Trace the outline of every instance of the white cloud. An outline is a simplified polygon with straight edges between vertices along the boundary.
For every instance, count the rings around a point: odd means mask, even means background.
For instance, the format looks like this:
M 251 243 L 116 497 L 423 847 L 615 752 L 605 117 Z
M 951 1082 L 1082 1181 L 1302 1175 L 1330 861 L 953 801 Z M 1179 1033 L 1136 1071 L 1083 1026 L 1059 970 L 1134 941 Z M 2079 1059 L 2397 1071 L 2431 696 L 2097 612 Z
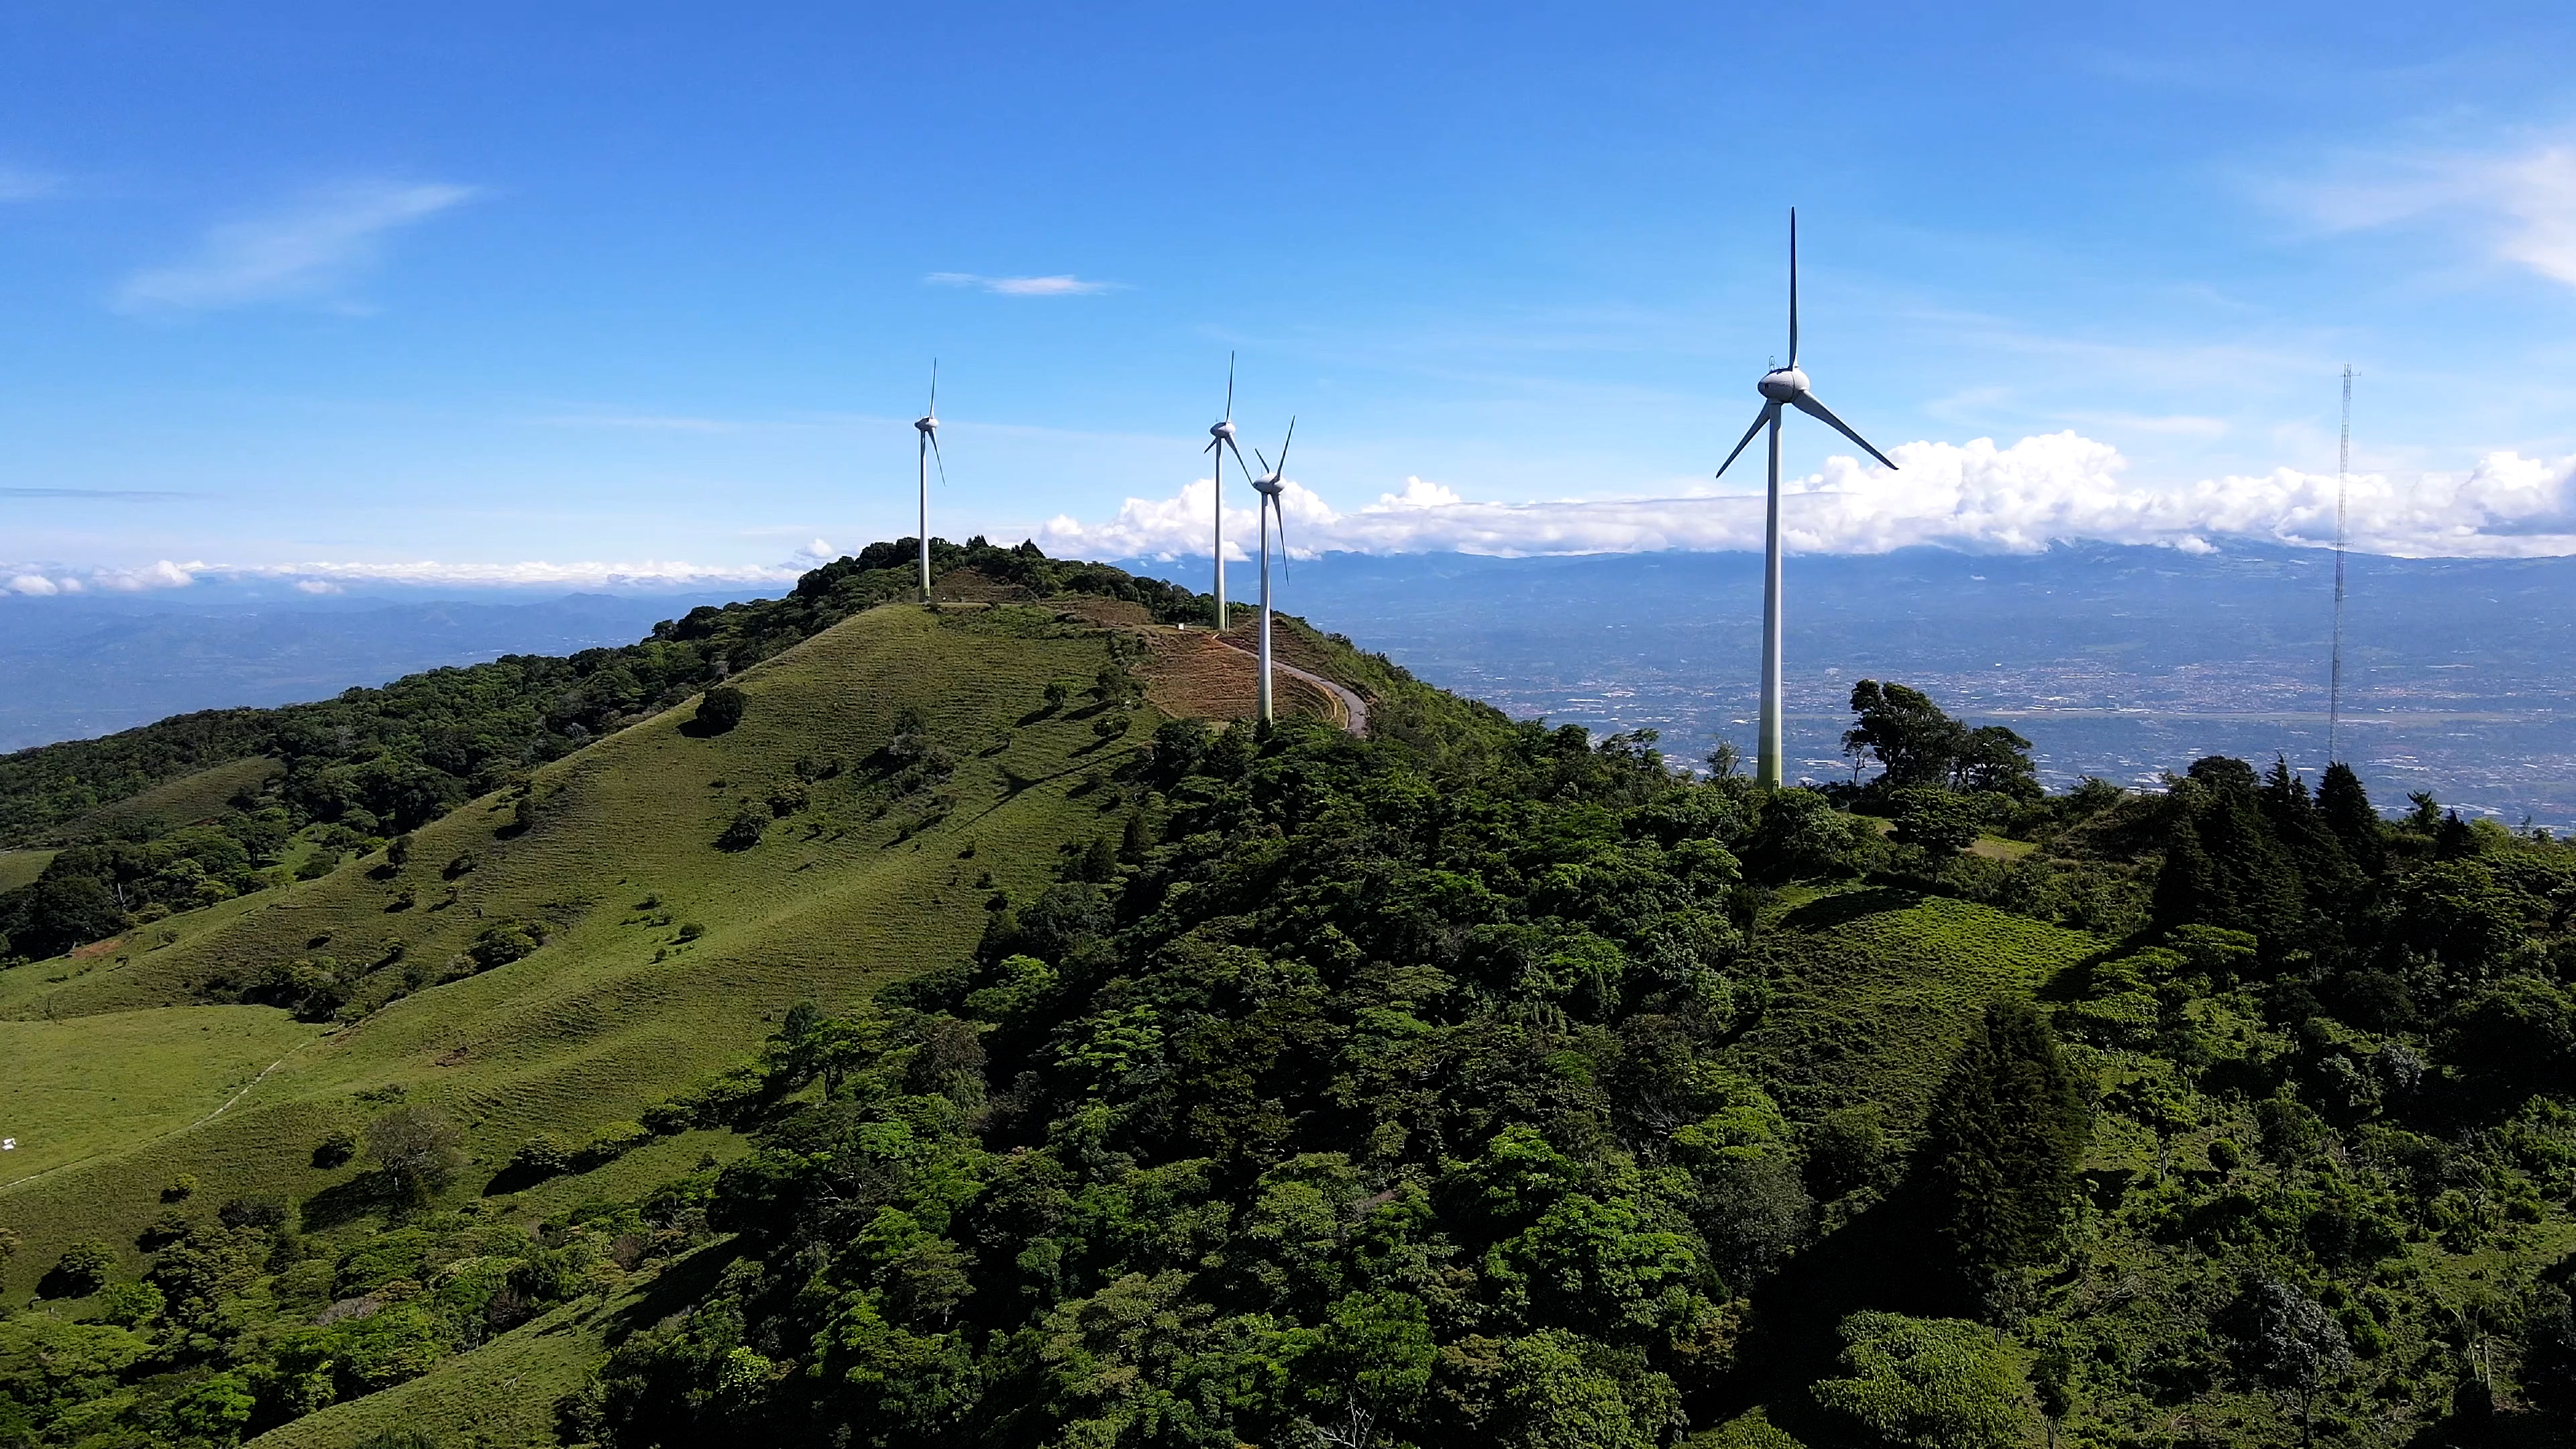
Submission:
M 603 562 L 581 561 L 456 562 L 420 560 L 397 562 L 319 562 L 239 566 L 190 562 L 184 569 L 199 576 L 239 579 L 294 580 L 299 588 L 311 583 L 507 587 L 566 586 L 597 588 L 648 587 L 793 582 L 811 563 L 803 560 L 776 565 L 712 566 L 676 561 Z
M 196 310 L 334 295 L 374 260 L 387 233 L 457 206 L 477 194 L 474 188 L 446 184 L 363 182 L 313 193 L 278 211 L 211 227 L 196 255 L 182 262 L 135 273 L 117 290 L 117 305 L 127 311 Z
M 100 570 L 92 575 L 92 580 L 102 587 L 125 592 L 187 587 L 195 582 L 193 573 L 169 560 L 161 560 L 147 567 L 116 570 Z
M 2277 186 L 2281 197 L 2330 230 L 2361 230 L 2432 219 L 2450 222 L 2465 213 L 2486 228 L 2494 255 L 2567 285 L 2576 286 L 2576 146 L 2551 142 L 2513 153 L 2413 152 L 2361 158 L 2344 163 L 2343 174 L 2329 180 Z
M 337 594 L 352 586 L 655 588 L 789 583 L 826 556 L 819 538 L 806 550 L 776 565 L 713 566 L 677 561 L 602 562 L 594 561 L 451 562 L 434 560 L 234 564 L 161 560 L 146 567 L 69 569 L 56 564 L 0 565 L 7 588 L 23 595 L 43 596 L 81 592 L 91 587 L 123 592 L 187 587 L 202 580 L 275 582 L 312 594 Z
M 1042 297 L 1098 294 L 1116 289 L 1119 284 L 1081 279 L 1067 274 L 1036 276 L 988 276 L 958 272 L 934 272 L 925 277 L 926 282 L 937 285 L 973 287 L 1001 296 Z
M 1976 552 L 2037 552 L 2058 541 L 2093 540 L 2207 550 L 2217 538 L 2255 538 L 2297 545 L 2329 545 L 2334 533 L 2336 479 L 2292 470 L 2154 489 L 2124 480 L 2125 462 L 2112 446 L 2068 432 L 2023 439 L 2007 448 L 1983 438 L 1964 445 L 1918 441 L 1894 449 L 1901 473 L 1837 456 L 1818 474 L 1785 483 L 1783 530 L 1797 552 L 1869 553 L 1925 544 Z M 1345 513 L 1294 481 L 1284 498 L 1296 552 L 1555 554 L 1762 547 L 1761 495 L 1692 489 L 1676 495 L 1506 502 L 1471 500 L 1449 485 L 1411 478 L 1403 489 Z M 2415 556 L 2550 556 L 2576 553 L 2576 458 L 2549 462 L 2499 452 L 2465 473 L 2430 473 L 2404 481 L 2373 473 L 2349 480 L 2349 539 L 2364 551 Z M 1042 530 L 1049 550 L 1100 557 L 1173 557 L 1207 553 L 1212 484 L 1198 479 L 1169 499 L 1128 499 L 1113 518 L 1093 525 L 1059 515 Z M 1249 557 L 1257 516 L 1250 507 L 1229 507 L 1225 521 L 1228 557 Z

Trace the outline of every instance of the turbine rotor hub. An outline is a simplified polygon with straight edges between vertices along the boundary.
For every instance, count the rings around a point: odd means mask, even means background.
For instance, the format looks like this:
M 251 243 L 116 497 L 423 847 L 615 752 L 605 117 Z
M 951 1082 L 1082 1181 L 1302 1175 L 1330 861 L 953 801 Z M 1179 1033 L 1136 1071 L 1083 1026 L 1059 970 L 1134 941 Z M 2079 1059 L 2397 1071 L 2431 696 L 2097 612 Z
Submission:
M 1236 437 L 1235 425 L 1229 419 L 1210 426 L 1208 430 L 1212 437 L 1222 440 L 1230 441 Z
M 1262 493 L 1273 498 L 1279 497 L 1284 490 L 1284 484 L 1279 475 L 1274 474 L 1253 480 L 1253 486 Z
M 1787 403 L 1810 391 L 1810 380 L 1803 370 L 1792 366 L 1767 372 L 1757 384 L 1757 391 L 1769 401 Z
M 925 416 L 916 420 L 914 424 L 917 430 L 926 435 L 935 433 L 939 426 L 939 420 L 934 416 Z

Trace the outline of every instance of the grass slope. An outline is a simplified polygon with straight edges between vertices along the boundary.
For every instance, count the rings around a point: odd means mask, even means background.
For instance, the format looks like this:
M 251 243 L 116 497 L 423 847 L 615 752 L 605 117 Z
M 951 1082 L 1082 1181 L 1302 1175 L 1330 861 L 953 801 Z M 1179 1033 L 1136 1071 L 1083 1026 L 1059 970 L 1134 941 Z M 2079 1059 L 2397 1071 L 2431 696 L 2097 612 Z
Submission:
M 151 821 L 166 829 L 180 827 L 223 814 L 236 794 L 256 794 L 270 780 L 284 773 L 281 762 L 264 756 L 234 760 L 161 783 L 128 798 L 92 810 L 62 828 L 62 835 L 75 840 L 117 833 L 120 827 Z
M 244 990 L 273 962 L 305 958 L 433 964 L 442 972 L 488 926 L 507 919 L 545 922 L 547 944 L 522 960 L 410 994 L 300 1052 L 227 1111 L 0 1191 L 0 1218 L 27 1238 L 6 1286 L 22 1295 L 67 1241 L 96 1236 L 127 1244 L 159 1209 L 158 1190 L 180 1171 L 198 1175 L 208 1201 L 255 1192 L 313 1199 L 356 1173 L 313 1166 L 312 1147 L 331 1130 L 361 1126 L 396 1087 L 465 1128 L 478 1184 L 539 1130 L 575 1137 L 635 1112 L 749 1051 L 797 999 L 847 1006 L 887 979 L 962 958 L 979 938 L 994 889 L 1032 894 L 1050 880 L 1057 848 L 1115 828 L 1083 781 L 1143 738 L 1155 716 L 1140 713 L 1127 740 L 1098 741 L 1085 708 L 1042 709 L 1047 682 L 1085 683 L 1109 656 L 1105 631 L 1037 609 L 942 612 L 888 606 L 857 616 L 734 678 L 751 702 L 742 724 L 714 738 L 692 735 L 683 706 L 538 771 L 524 811 L 498 796 L 474 802 L 420 831 L 403 870 L 372 858 L 320 879 L 177 917 L 112 957 L 28 966 L 0 977 L 0 1016 L 101 1029 Z M 888 798 L 876 760 L 908 706 L 958 758 L 945 812 Z M 799 758 L 845 765 L 751 849 L 726 853 L 713 844 L 739 810 L 794 779 Z M 14 1102 L 36 1085 L 42 1065 L 16 1052 L 0 1058 L 0 1101 Z M 284 1032 L 282 1012 L 228 1008 L 267 1032 Z
M 2098 938 L 1964 901 L 1889 889 L 1862 889 L 1822 895 L 1793 906 L 1768 924 L 1762 948 L 1772 972 L 1773 1000 L 1759 1023 L 1734 1046 L 1743 1066 L 1779 1089 L 1792 1116 L 1810 1121 L 1826 1111 L 1866 1103 L 1880 1104 L 1891 1127 L 1909 1134 L 1919 1124 L 1944 1073 L 1986 1004 L 2003 996 L 2033 996 L 2053 978 L 2099 954 L 2107 944 Z
M 321 1036 L 322 1027 L 294 1021 L 286 1012 L 268 1007 L 235 1005 L 159 1008 L 79 1018 L 68 1022 L 0 1021 L 0 1135 L 18 1144 L 0 1162 L 0 1188 L 174 1130 L 217 1111 L 272 1063 Z
M 48 849 L 0 850 L 0 893 L 35 882 L 58 851 Z

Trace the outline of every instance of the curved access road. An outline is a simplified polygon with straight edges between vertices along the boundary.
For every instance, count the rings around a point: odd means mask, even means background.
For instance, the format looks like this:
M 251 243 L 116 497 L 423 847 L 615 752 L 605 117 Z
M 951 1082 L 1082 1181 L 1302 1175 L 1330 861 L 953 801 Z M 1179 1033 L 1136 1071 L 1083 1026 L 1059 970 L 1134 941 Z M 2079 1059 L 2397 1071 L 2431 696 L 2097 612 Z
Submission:
M 1274 658 L 1274 667 L 1280 672 L 1307 683 L 1340 702 L 1344 716 L 1343 723 L 1348 733 L 1360 738 L 1367 738 L 1369 718 L 1368 705 L 1356 692 L 1337 682 Z M 1258 662 L 1258 652 L 1240 647 L 1218 635 L 1211 635 L 1223 646 Z

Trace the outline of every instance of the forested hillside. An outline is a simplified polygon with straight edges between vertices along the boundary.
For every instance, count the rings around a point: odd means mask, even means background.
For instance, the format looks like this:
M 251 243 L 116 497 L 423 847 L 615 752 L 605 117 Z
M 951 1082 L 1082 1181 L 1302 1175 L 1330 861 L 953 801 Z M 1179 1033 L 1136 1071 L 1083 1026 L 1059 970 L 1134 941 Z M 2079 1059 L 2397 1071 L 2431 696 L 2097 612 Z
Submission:
M 2194 761 L 2157 793 L 2037 790 L 2018 736 L 1966 727 L 1903 685 L 1863 682 L 1847 742 L 1873 782 L 1830 792 L 1753 790 L 1726 753 L 1679 771 L 1652 738 L 1515 723 L 1352 654 L 1334 656 L 1374 696 L 1370 739 L 1306 718 L 1268 728 L 1154 714 L 1119 683 L 1123 644 L 1000 612 L 878 632 L 940 648 L 1107 649 L 1084 726 L 1044 736 L 1067 793 L 1017 836 L 956 820 L 1031 793 L 1037 776 L 974 762 L 1070 722 L 1063 688 L 959 711 L 872 714 L 794 804 L 741 816 L 844 824 L 853 862 L 935 842 L 933 889 L 981 909 L 981 940 L 778 1012 L 753 1051 L 581 1135 L 539 1130 L 485 1153 L 497 1096 L 445 1095 L 436 1054 L 350 1099 L 343 1174 L 300 1199 L 172 1182 L 140 1258 L 110 1241 L 45 1245 L 40 1301 L 0 1324 L 0 1444 L 590 1444 L 1839 1446 L 2551 1444 L 2575 1434 L 2576 848 L 2415 802 L 2383 819 L 2352 772 Z M 343 1014 L 352 1041 L 574 971 L 666 906 L 639 878 L 527 954 Z M 790 890 L 837 858 L 755 827 L 738 854 L 696 824 L 652 861 L 705 860 L 739 891 Z M 567 828 L 579 791 L 702 766 L 659 723 L 580 784 L 560 766 L 529 793 L 528 837 Z M 771 925 L 757 952 L 705 959 L 775 994 L 794 927 Z M 788 707 L 754 678 L 742 734 Z M 792 731 L 732 749 L 780 772 Z

